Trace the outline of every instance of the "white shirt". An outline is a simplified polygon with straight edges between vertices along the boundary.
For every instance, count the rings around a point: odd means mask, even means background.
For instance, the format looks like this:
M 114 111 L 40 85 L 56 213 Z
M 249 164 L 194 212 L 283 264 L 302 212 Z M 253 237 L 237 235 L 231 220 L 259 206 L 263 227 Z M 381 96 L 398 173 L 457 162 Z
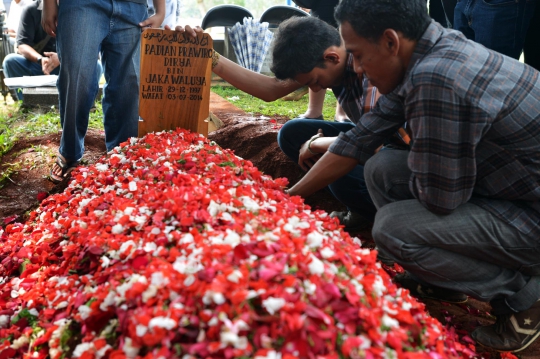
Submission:
M 21 0 L 18 4 L 13 0 L 11 2 L 10 9 L 6 22 L 7 29 L 9 30 L 13 30 L 17 32 L 19 25 L 23 7 L 24 7 L 24 0 Z

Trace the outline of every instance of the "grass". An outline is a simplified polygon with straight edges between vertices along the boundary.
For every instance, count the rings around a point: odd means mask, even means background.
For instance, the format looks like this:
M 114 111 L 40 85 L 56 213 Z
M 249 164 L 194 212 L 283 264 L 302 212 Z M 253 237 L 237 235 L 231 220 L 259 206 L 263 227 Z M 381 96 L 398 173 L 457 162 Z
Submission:
M 5 105 L 0 107 L 0 158 L 11 149 L 18 138 L 39 136 L 57 132 L 61 129 L 58 109 L 53 106 L 49 109 L 28 109 L 21 107 L 19 103 Z M 96 101 L 96 109 L 90 113 L 89 128 L 103 129 L 102 114 L 101 104 Z
M 11 176 L 17 173 L 21 168 L 22 164 L 18 162 L 16 163 L 7 163 L 2 165 L 2 170 L 0 173 L 0 189 L 2 189 L 7 181 L 12 181 Z
M 294 118 L 306 111 L 308 104 L 308 95 L 303 96 L 299 101 L 285 101 L 280 99 L 273 102 L 266 102 L 239 90 L 231 86 L 213 86 L 212 91 L 231 102 L 237 107 L 249 113 L 259 113 L 270 117 L 276 115 L 286 116 L 290 118 Z M 323 112 L 324 119 L 333 119 L 335 113 L 336 99 L 332 92 L 326 91 Z

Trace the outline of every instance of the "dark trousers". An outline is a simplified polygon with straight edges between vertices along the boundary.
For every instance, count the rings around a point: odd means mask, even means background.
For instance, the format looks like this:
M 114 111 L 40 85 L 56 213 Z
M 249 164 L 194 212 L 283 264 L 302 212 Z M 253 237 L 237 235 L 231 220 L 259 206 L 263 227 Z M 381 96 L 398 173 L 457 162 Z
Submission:
M 454 9 L 458 0 L 431 0 L 429 7 L 429 13 L 431 17 L 445 27 L 452 28 L 453 26 Z
M 438 215 L 431 212 L 414 197 L 409 186 L 411 172 L 407 163 L 409 151 L 387 149 L 379 152 L 368 160 L 364 167 L 365 182 L 377 211 L 372 231 L 373 238 L 379 250 L 384 256 L 394 260 L 421 282 L 464 293 L 479 300 L 491 302 L 494 315 L 512 312 L 520 312 L 528 309 L 540 298 L 540 278 L 538 270 L 540 264 L 538 239 L 524 234 L 481 207 L 471 203 L 461 204 L 449 215 Z
M 540 71 L 540 3 L 537 3 L 533 17 L 531 20 L 525 41 L 524 50 L 525 63 L 535 68 Z
M 531 0 L 482 0 L 458 0 L 455 10 L 454 17 L 454 29 L 460 31 L 468 38 L 483 45 L 489 49 L 493 50 L 515 59 L 519 59 L 522 53 L 526 37 L 535 9 L 536 1 Z

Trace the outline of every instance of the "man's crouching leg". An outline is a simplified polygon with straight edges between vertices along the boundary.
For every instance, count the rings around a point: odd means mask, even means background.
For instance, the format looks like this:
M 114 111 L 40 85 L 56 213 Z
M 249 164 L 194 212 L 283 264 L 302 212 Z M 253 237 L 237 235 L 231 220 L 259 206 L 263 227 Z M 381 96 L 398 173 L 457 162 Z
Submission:
M 438 215 L 431 212 L 415 199 L 397 199 L 391 184 L 392 178 L 399 178 L 399 173 L 394 173 L 397 164 L 385 167 L 379 159 L 385 159 L 381 152 L 366 164 L 366 179 L 370 192 L 378 208 L 372 232 L 375 242 L 381 253 L 403 266 L 407 273 L 395 278 L 397 282 L 417 297 L 437 299 L 452 302 L 458 302 L 464 299 L 464 294 L 490 303 L 497 318 L 497 324 L 476 329 L 473 333 L 473 338 L 483 345 L 501 351 L 519 351 L 525 349 L 540 336 L 540 248 L 535 238 L 525 235 L 479 206 L 471 203 L 462 204 L 450 215 Z M 371 189 L 379 191 L 374 197 Z

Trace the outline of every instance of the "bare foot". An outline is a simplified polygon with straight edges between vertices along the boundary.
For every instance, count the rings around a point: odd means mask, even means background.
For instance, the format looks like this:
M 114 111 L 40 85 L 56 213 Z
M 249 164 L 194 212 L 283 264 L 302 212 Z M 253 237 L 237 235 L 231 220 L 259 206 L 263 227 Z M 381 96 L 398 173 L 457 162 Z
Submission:
M 62 175 L 62 168 L 56 163 L 54 163 L 52 168 L 51 170 L 51 174 L 57 177 L 61 177 Z

